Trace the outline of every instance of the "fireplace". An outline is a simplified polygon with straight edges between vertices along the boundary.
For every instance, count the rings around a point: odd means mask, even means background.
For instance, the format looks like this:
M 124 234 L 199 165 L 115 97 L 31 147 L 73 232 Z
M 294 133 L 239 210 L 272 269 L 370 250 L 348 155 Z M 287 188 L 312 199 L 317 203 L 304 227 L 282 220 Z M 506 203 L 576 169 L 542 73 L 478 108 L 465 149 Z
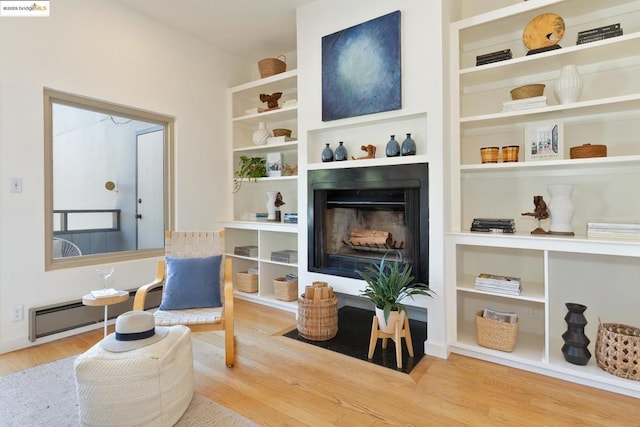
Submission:
M 366 270 L 370 265 L 379 263 L 382 259 L 395 260 L 411 264 L 417 281 L 428 283 L 429 214 L 428 209 L 428 163 L 320 170 L 308 171 L 308 271 L 346 277 L 360 278 L 358 271 Z

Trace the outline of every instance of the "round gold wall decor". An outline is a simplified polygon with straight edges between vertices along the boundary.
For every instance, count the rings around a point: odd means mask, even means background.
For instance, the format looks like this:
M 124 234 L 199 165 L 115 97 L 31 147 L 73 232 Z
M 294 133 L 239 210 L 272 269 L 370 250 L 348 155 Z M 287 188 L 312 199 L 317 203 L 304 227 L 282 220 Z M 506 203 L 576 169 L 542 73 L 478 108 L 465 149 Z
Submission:
M 550 13 L 547 13 L 537 16 L 528 23 L 523 32 L 523 41 L 525 46 L 531 50 L 552 46 L 558 44 L 564 35 L 565 29 L 565 24 L 563 18 L 556 14 Z

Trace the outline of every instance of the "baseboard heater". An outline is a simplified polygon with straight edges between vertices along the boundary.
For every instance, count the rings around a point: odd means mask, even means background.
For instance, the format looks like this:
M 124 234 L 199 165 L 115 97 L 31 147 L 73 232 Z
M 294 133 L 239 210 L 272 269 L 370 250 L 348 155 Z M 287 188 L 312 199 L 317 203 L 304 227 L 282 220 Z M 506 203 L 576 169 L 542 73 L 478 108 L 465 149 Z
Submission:
M 29 309 L 29 339 L 32 343 L 38 338 L 43 337 L 89 325 L 101 323 L 104 321 L 104 308 L 99 306 L 86 306 L 82 304 L 82 299 L 50 305 L 32 308 Z M 108 313 L 109 319 L 113 319 L 125 312 L 132 310 L 135 291 L 130 291 L 130 298 L 125 302 L 109 306 Z M 159 307 L 162 294 L 162 289 L 158 288 L 151 291 L 147 297 L 146 301 L 145 310 Z

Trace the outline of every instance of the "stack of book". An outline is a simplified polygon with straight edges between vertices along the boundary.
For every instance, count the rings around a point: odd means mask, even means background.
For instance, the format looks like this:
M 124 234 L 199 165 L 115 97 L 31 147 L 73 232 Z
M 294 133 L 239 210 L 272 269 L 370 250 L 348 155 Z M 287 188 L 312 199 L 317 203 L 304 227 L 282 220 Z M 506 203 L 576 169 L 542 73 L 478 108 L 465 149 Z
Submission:
M 521 291 L 521 279 L 517 277 L 505 276 L 482 273 L 477 276 L 475 280 L 475 289 L 483 291 L 503 294 L 512 295 L 520 295 Z
M 283 250 L 279 251 L 273 251 L 271 254 L 271 261 L 287 263 L 297 263 L 298 259 L 298 255 L 297 251 L 293 250 Z
M 525 98 L 516 100 L 503 102 L 503 112 L 516 111 L 535 108 L 545 107 L 547 104 L 547 96 L 537 96 L 535 97 Z
M 595 41 L 603 40 L 609 38 L 623 35 L 623 30 L 621 27 L 620 23 L 605 26 L 583 31 L 579 32 L 578 35 L 576 44 L 578 45 Z
M 471 231 L 487 232 L 500 233 L 515 233 L 515 219 L 491 218 L 475 218 L 472 223 L 471 227 Z
M 248 257 L 252 257 L 254 258 L 258 256 L 258 247 L 249 245 L 250 246 L 236 246 L 234 249 L 234 254 L 236 255 Z
M 298 214 L 296 213 L 284 213 L 284 223 L 293 224 L 297 224 L 298 222 Z
M 510 59 L 512 59 L 512 53 L 510 49 L 506 49 L 498 51 L 485 54 L 476 56 L 476 66 L 478 66 Z
M 587 222 L 587 237 L 592 238 L 616 239 L 629 240 L 640 240 L 640 223 L 616 223 L 594 222 Z

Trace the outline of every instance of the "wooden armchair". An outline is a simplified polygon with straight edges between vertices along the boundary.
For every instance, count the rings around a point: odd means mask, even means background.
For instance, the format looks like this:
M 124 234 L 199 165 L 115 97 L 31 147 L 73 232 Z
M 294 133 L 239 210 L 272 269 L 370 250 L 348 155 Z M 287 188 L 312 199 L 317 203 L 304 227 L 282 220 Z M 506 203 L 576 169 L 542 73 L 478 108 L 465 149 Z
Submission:
M 235 347 L 233 307 L 232 259 L 227 257 L 223 257 L 221 268 L 221 291 L 222 307 L 215 307 L 195 308 L 176 310 L 157 310 L 154 314 L 157 326 L 168 326 L 180 324 L 187 326 L 194 332 L 198 331 L 221 330 L 225 332 L 225 362 L 228 367 L 234 366 Z M 177 258 L 199 258 L 224 254 L 224 232 L 178 232 L 168 231 L 165 237 L 165 255 Z M 158 261 L 155 280 L 139 288 L 136 293 L 133 305 L 133 310 L 144 310 L 146 296 L 153 289 L 164 286 L 166 274 L 166 264 L 165 259 Z

